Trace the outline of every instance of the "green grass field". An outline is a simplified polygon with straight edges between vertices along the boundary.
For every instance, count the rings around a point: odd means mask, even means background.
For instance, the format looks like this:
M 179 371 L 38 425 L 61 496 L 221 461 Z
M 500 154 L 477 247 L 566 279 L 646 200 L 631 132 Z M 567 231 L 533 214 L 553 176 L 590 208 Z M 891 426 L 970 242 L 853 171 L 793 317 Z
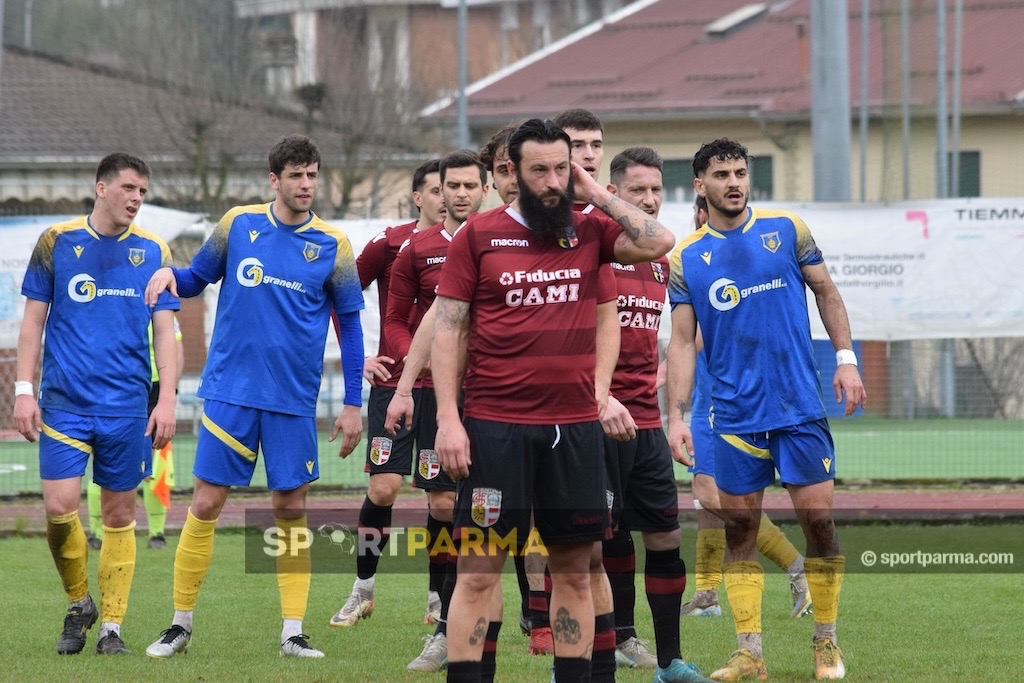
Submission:
M 174 537 L 167 551 L 140 549 L 132 596 L 122 635 L 135 654 L 111 660 L 93 655 L 97 633 L 91 630 L 85 651 L 76 657 L 59 657 L 54 648 L 66 603 L 43 538 L 8 538 L 0 540 L 4 585 L 3 624 L 10 635 L 0 679 L 23 681 L 82 680 L 124 680 L 439 681 L 440 675 L 408 674 L 404 665 L 417 655 L 430 628 L 421 624 L 427 575 L 388 573 L 386 557 L 378 574 L 375 615 L 352 629 L 331 629 L 326 623 L 351 589 L 352 569 L 314 576 L 305 626 L 313 644 L 327 653 L 327 659 L 302 661 L 277 655 L 279 628 L 278 596 L 274 574 L 246 574 L 241 533 L 218 533 L 214 561 L 199 601 L 192 651 L 168 660 L 148 660 L 143 649 L 169 624 Z M 849 569 L 842 594 L 838 639 L 846 657 L 849 681 L 1019 681 L 1020 672 L 1013 644 L 1024 623 L 1020 564 L 1024 554 L 1018 554 L 1014 573 L 880 573 Z M 766 579 L 764 610 L 765 656 L 773 682 L 812 680 L 810 640 L 813 618 L 788 621 L 788 583 L 773 567 Z M 507 620 L 498 643 L 498 681 L 548 681 L 551 658 L 525 655 L 526 639 L 516 627 L 519 600 L 513 573 L 503 576 Z M 728 607 L 724 618 L 684 618 L 681 628 L 684 652 L 707 672 L 725 661 L 735 644 Z M 954 529 L 918 526 L 900 527 L 901 544 L 923 542 L 948 549 L 950 532 L 1008 540 L 1019 552 L 1024 527 L 1009 525 Z M 890 528 L 862 527 L 842 530 L 847 552 L 887 533 Z M 640 574 L 637 582 L 637 628 L 642 638 L 653 637 Z M 620 681 L 650 681 L 650 672 L 620 671 Z M 684 553 L 692 573 L 693 531 L 684 531 Z M 98 552 L 90 554 L 91 577 L 95 577 Z
M 999 420 L 936 419 L 901 421 L 864 417 L 844 420 L 833 420 L 831 424 L 837 451 L 837 471 L 842 479 L 876 479 L 901 480 L 1024 479 L 1024 421 Z M 0 495 L 39 491 L 37 447 L 24 441 L 0 442 Z M 320 445 L 321 485 L 363 487 L 366 482 L 363 466 L 365 458 L 365 441 L 345 461 L 337 458 L 337 445 L 327 442 L 327 434 L 321 434 Z M 178 487 L 191 487 L 190 475 L 195 449 L 195 437 L 181 434 L 175 440 L 175 463 L 177 472 L 185 474 L 177 482 Z M 261 467 L 257 467 L 253 486 L 265 486 L 265 476 Z M 680 465 L 676 468 L 679 481 L 688 481 L 690 477 Z

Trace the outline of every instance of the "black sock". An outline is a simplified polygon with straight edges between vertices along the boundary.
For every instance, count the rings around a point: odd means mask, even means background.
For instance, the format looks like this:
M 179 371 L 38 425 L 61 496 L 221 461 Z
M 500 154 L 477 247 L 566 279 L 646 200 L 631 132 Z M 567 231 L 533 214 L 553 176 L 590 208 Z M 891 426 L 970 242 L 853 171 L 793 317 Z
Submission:
M 447 556 L 446 571 L 445 577 L 441 593 L 441 617 L 435 629 L 435 634 L 446 634 L 448 614 L 450 604 L 455 587 L 457 578 L 457 563 L 459 548 L 460 546 L 459 541 L 453 539 L 453 543 Z
M 531 594 L 527 577 L 525 565 L 525 558 L 522 552 L 517 552 L 513 558 L 521 597 L 521 613 L 526 618 L 528 628 L 532 626 Z
M 661 668 L 667 667 L 674 658 L 681 658 L 680 639 L 679 633 L 681 597 L 685 589 L 686 581 L 686 568 L 677 548 L 663 551 L 646 550 L 645 585 L 653 620 L 658 662 Z
M 553 669 L 554 679 L 557 683 L 579 683 L 591 680 L 591 663 L 590 659 L 578 658 L 560 657 L 556 655 L 554 659 Z
M 614 614 L 610 612 L 595 616 L 595 630 L 592 660 L 592 682 L 597 683 L 614 683 L 616 664 L 615 655 L 616 647 Z
M 426 529 L 428 534 L 429 562 L 428 568 L 429 572 L 428 590 L 439 593 L 443 590 L 443 586 L 447 572 L 448 554 L 448 548 L 451 542 L 452 523 L 441 521 L 428 514 Z
M 449 661 L 447 665 L 447 679 L 448 683 L 478 683 L 481 679 L 481 661 L 459 661 L 457 662 Z
M 367 495 L 360 511 L 358 525 L 359 538 L 368 540 L 361 540 L 360 544 L 362 552 L 357 555 L 357 578 L 366 579 L 375 575 L 381 554 L 388 540 L 392 518 L 392 506 L 379 506 L 373 503 Z
M 491 683 L 494 679 L 496 668 L 496 653 L 498 636 L 502 626 L 502 621 L 493 621 L 488 623 L 481 663 L 481 681 L 487 683 Z
M 634 610 L 636 598 L 635 575 L 636 556 L 632 536 L 628 531 L 615 531 L 613 539 L 602 542 L 603 563 L 610 585 L 613 598 L 615 627 L 616 645 L 636 635 Z

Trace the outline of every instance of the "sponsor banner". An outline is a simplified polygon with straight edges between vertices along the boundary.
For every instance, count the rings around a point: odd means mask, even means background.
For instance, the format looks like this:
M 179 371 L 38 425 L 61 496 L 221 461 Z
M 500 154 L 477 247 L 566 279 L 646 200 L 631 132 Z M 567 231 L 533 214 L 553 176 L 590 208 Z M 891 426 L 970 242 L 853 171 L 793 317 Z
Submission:
M 1024 280 L 1018 276 L 1024 257 L 1024 198 L 974 198 L 966 199 L 910 201 L 890 204 L 760 203 L 755 206 L 793 211 L 807 224 L 845 301 L 855 339 L 896 340 L 971 337 L 1024 336 Z M 661 219 L 680 236 L 692 225 L 692 207 L 673 203 L 662 208 Z M 809 311 L 813 338 L 828 339 L 812 296 L 808 290 Z M 762 236 L 767 249 L 776 246 L 770 234 Z

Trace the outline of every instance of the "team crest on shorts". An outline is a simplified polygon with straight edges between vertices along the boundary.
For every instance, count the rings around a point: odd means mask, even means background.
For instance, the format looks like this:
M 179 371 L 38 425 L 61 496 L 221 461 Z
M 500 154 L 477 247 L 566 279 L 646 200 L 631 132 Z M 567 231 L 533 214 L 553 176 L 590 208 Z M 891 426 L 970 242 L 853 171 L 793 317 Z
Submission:
M 761 234 L 762 244 L 764 248 L 772 253 L 776 253 L 781 245 L 781 242 L 778 231 L 772 231 L 774 232 Z
M 429 449 L 424 449 L 419 452 L 419 456 L 418 471 L 421 477 L 426 480 L 431 480 L 437 477 L 441 470 L 439 458 L 435 450 Z
M 652 269 L 654 278 L 659 284 L 665 282 L 665 277 L 663 268 L 662 264 L 652 261 L 650 264 Z
M 472 492 L 471 507 L 471 518 L 478 526 L 489 527 L 496 523 L 500 515 L 502 494 L 501 490 L 490 488 L 474 488 Z
M 128 259 L 131 264 L 135 267 L 142 265 L 145 261 L 146 254 L 144 248 L 129 248 Z
M 566 249 L 572 249 L 578 246 L 578 238 L 573 226 L 567 226 L 565 229 L 565 233 L 563 237 L 559 238 L 558 243 L 561 248 Z
M 389 461 L 392 449 L 392 440 L 386 437 L 373 437 L 371 442 L 370 461 L 375 465 L 384 465 Z

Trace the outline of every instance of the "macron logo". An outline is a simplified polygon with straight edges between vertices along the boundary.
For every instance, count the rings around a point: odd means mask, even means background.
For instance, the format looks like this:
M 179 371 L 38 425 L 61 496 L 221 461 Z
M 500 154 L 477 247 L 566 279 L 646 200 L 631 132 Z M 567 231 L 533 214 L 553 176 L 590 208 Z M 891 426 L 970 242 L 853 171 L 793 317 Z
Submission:
M 528 239 L 500 238 L 493 238 L 489 244 L 493 247 L 515 247 L 520 248 L 529 247 L 530 243 Z

